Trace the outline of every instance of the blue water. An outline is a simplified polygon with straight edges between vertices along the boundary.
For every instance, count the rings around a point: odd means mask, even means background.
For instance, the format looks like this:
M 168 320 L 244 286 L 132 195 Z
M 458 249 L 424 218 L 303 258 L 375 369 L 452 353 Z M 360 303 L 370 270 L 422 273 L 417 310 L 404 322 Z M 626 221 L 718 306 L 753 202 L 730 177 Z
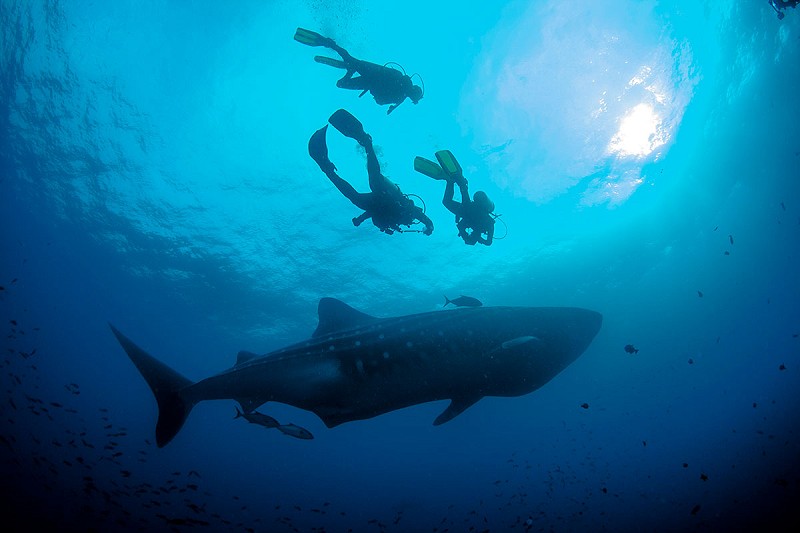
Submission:
M 800 458 L 798 390 L 800 383 L 800 201 L 797 82 L 800 77 L 800 11 L 790 9 L 780 21 L 765 0 L 554 2 L 406 2 L 401 5 L 339 0 L 296 2 L 35 2 L 4 0 L 1 5 L 0 314 L 2 326 L 2 506 L 5 521 L 56 530 L 371 531 L 765 531 L 800 522 Z M 307 338 L 315 328 L 318 299 L 333 296 L 381 318 L 435 310 L 462 293 L 488 305 L 585 307 L 603 313 L 603 327 L 585 354 L 540 390 L 519 398 L 485 398 L 449 423 L 431 426 L 447 402 L 424 404 L 329 429 L 310 412 L 270 402 L 259 410 L 312 431 L 314 440 L 300 440 L 234 419 L 234 401 L 204 402 L 195 408 L 181 432 L 164 449 L 155 447 L 156 402 L 107 326 L 110 321 L 150 353 L 193 380 L 230 368 L 239 349 L 264 353 Z M 340 106 L 354 113 L 372 136 L 385 174 L 425 201 L 435 232 L 384 235 L 368 222 L 354 229 L 358 210 L 339 194 L 307 155 L 307 139 Z M 325 49 L 305 47 L 291 38 L 299 25 L 332 37 L 357 57 L 381 63 L 394 61 L 424 78 L 426 94 L 417 106 L 407 101 L 389 115 L 369 97 L 335 87 L 340 72 L 312 60 Z M 473 188 L 487 191 L 502 215 L 493 246 L 465 246 L 440 201 L 444 185 L 413 171 L 412 160 L 448 148 L 458 157 Z M 331 159 L 358 190 L 367 189 L 364 155 L 351 140 L 329 133 Z

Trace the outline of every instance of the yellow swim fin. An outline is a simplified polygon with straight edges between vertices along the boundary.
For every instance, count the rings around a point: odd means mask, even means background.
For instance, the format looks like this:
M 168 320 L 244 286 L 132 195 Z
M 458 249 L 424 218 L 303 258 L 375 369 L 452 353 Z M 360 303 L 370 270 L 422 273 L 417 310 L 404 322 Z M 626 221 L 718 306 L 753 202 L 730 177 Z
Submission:
M 344 61 L 339 60 L 331 58 L 324 56 L 315 56 L 314 59 L 316 62 L 337 68 L 345 69 L 347 68 Z
M 327 39 L 320 34 L 303 28 L 298 27 L 294 36 L 295 40 L 303 44 L 310 46 L 324 46 Z
M 435 179 L 445 179 L 445 175 L 443 170 L 438 164 L 423 157 L 417 156 L 414 161 L 414 170 Z
M 435 155 L 443 171 L 450 177 L 461 176 L 462 174 L 462 168 L 452 153 L 448 150 L 436 151 Z

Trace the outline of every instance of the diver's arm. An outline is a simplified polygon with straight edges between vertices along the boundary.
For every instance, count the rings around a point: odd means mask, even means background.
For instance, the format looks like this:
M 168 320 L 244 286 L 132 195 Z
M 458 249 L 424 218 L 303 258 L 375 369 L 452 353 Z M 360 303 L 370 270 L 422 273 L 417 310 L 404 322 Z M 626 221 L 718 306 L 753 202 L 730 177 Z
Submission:
M 434 229 L 433 221 L 419 208 L 417 208 L 416 218 L 425 225 L 425 230 L 422 232 L 426 235 L 431 235 Z
M 474 234 L 477 234 L 477 241 L 487 246 L 491 245 L 493 241 L 494 225 L 492 224 L 489 228 L 487 232 L 487 236 L 488 237 L 484 238 L 482 233 L 474 232 Z
M 390 106 L 387 111 L 387 115 L 391 114 L 396 108 L 404 102 L 405 102 L 408 97 L 403 95 L 402 100 Z
M 352 219 L 353 224 L 357 227 L 366 220 L 370 218 L 371 218 L 372 214 L 368 211 L 364 211 L 361 215 Z

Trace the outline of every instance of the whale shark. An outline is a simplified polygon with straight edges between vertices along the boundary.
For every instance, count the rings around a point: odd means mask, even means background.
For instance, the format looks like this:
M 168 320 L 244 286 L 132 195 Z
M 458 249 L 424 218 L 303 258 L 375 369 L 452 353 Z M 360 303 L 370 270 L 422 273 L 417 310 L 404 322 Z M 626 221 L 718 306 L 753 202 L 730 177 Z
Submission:
M 246 351 L 239 352 L 233 367 L 195 383 L 146 352 L 109 323 L 110 329 L 152 390 L 158 405 L 156 440 L 158 448 L 167 445 L 179 432 L 194 405 L 205 400 L 234 399 L 246 415 L 267 402 L 279 402 L 315 413 L 329 429 L 350 421 L 369 419 L 395 410 L 436 400 L 451 400 L 448 406 L 433 422 L 438 426 L 456 417 L 485 396 L 512 397 L 528 394 L 543 386 L 573 362 L 587 349 L 602 325 L 602 314 L 586 309 L 566 307 L 467 307 L 386 318 L 373 317 L 333 298 L 321 298 L 318 307 L 319 324 L 309 339 L 260 356 Z

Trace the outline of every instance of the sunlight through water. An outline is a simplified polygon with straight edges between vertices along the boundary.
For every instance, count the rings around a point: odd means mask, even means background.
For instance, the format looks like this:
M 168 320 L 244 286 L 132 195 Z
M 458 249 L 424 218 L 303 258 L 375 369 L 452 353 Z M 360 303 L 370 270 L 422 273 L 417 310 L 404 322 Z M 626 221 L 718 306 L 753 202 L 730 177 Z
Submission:
M 611 140 L 608 148 L 609 152 L 624 156 L 644 157 L 650 154 L 659 146 L 663 145 L 666 140 L 658 135 L 661 120 L 650 105 L 642 103 L 635 106 L 623 119 L 617 132 Z
M 658 16 L 651 3 L 607 2 L 573 5 L 550 2 L 523 9 L 522 13 L 511 11 L 497 24 L 493 37 L 478 60 L 462 97 L 465 123 L 475 124 L 476 149 L 484 156 L 492 179 L 501 187 L 541 205 L 565 193 L 576 194 L 576 202 L 583 205 L 605 204 L 613 206 L 623 203 L 646 179 L 641 169 L 665 155 L 692 97 L 699 78 L 689 43 L 671 35 L 669 25 Z

